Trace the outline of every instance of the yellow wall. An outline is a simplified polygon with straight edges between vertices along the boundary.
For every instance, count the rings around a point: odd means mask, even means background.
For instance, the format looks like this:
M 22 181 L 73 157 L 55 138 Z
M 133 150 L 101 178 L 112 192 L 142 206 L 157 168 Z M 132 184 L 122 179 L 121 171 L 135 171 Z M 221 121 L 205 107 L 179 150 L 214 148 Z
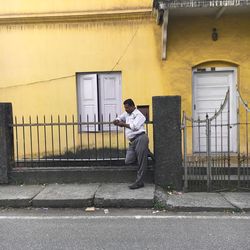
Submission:
M 14 14 L 18 15 L 30 13 L 46 13 L 67 12 L 96 11 L 127 9 L 133 9 L 152 8 L 152 0 L 139 0 L 141 1 L 133 0 L 90 0 L 92 1 L 84 0 L 24 0 L 10 0 L 8 1 L 4 0 L 0 0 L 0 14 L 9 14 L 13 15 Z
M 249 85 L 248 85 L 250 74 L 250 24 L 248 16 L 225 16 L 218 20 L 211 18 L 182 18 L 170 20 L 169 27 L 168 59 L 165 65 L 167 74 L 166 81 L 167 82 L 166 91 L 170 91 L 175 94 L 182 93 L 183 103 L 183 109 L 187 110 L 191 113 L 192 73 L 192 68 L 202 63 L 209 61 L 209 65 L 218 65 L 218 61 L 222 61 L 218 66 L 233 66 L 238 65 L 238 81 L 240 90 L 246 94 L 246 99 L 250 93 Z M 215 26 L 218 31 L 219 38 L 216 42 L 212 41 L 211 36 L 212 30 Z
M 51 115 L 77 115 L 76 72 L 108 72 L 112 70 L 122 72 L 122 99 L 132 97 L 138 105 L 152 105 L 152 96 L 163 95 L 182 95 L 182 109 L 187 111 L 191 116 L 192 88 L 192 69 L 198 65 L 218 66 L 237 66 L 239 87 L 245 99 L 249 99 L 250 90 L 249 86 L 250 72 L 250 24 L 248 16 L 223 16 L 217 20 L 213 17 L 180 17 L 170 18 L 168 29 L 167 60 L 161 61 L 161 27 L 156 24 L 155 19 L 149 11 L 141 14 L 119 18 L 117 12 L 125 10 L 131 12 L 141 9 L 150 9 L 153 3 L 149 0 L 139 1 L 114 0 L 110 1 L 73 1 L 56 1 L 50 6 L 43 1 L 5 1 L 1 0 L 0 21 L 4 19 L 3 15 L 13 13 L 17 16 L 33 13 L 56 13 L 69 11 L 74 12 L 115 11 L 114 15 L 110 14 L 99 21 L 86 20 L 79 22 L 63 22 L 8 24 L 0 24 L 0 102 L 12 102 L 14 113 L 20 119 L 23 114 L 26 120 L 30 115 L 34 120 L 36 115 L 49 117 Z M 219 39 L 215 43 L 211 38 L 211 32 L 214 27 L 218 29 Z M 152 118 L 152 110 L 150 110 L 150 118 Z M 94 14 L 98 19 L 98 13 Z
M 145 19 L 133 20 L 107 21 L 98 23 L 31 25 L 15 25 L 9 30 L 4 26 L 0 28 L 1 38 L 0 45 L 2 49 L 0 63 L 1 70 L 0 89 L 0 100 L 6 102 L 13 102 L 14 114 L 28 116 L 51 114 L 76 114 L 77 109 L 75 72 L 108 72 L 112 69 L 122 72 L 122 87 L 123 98 L 130 97 L 134 98 L 137 104 L 150 104 L 152 95 L 160 95 L 164 92 L 161 83 L 161 70 L 158 50 L 155 50 L 159 42 L 154 35 L 154 19 L 149 17 Z M 46 82 L 42 81 L 66 76 L 73 76 L 73 77 Z M 141 84 L 143 85 L 144 95 L 138 95 L 141 91 Z
M 151 16 L 137 20 L 126 19 L 92 23 L 86 22 L 78 24 L 54 24 L 4 25 L 0 26 L 0 32 L 1 36 L 0 45 L 1 50 L 0 65 L 1 76 L 0 81 L 0 101 L 5 102 L 12 102 L 15 115 L 76 114 L 77 110 L 76 95 L 76 80 L 74 76 L 76 72 L 107 72 L 113 69 L 122 72 L 122 90 L 123 98 L 133 97 L 137 104 L 151 104 L 151 96 L 156 95 L 182 95 L 183 109 L 191 112 L 192 74 L 192 68 L 204 62 L 210 61 L 210 66 L 218 64 L 211 61 L 224 61 L 221 65 L 230 66 L 229 61 L 238 67 L 238 80 L 241 92 L 248 98 L 249 94 L 248 82 L 250 78 L 250 25 L 247 17 L 225 17 L 215 23 L 214 19 L 207 18 L 191 19 L 193 18 L 170 19 L 169 24 L 167 58 L 166 62 L 161 60 L 161 28 L 155 24 L 155 19 Z M 214 26 L 218 28 L 219 40 L 214 43 L 211 39 L 211 31 Z M 45 81 L 51 79 L 65 77 L 73 76 L 69 78 Z M 140 94 L 143 87 L 143 95 Z

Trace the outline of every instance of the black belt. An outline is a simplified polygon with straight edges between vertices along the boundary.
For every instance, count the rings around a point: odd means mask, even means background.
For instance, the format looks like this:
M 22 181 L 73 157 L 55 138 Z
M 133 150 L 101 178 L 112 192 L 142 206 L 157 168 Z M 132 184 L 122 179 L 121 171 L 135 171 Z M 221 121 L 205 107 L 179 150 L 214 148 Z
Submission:
M 146 133 L 144 132 L 143 132 L 139 134 L 137 134 L 132 138 L 128 140 L 131 142 L 132 142 L 140 136 Z

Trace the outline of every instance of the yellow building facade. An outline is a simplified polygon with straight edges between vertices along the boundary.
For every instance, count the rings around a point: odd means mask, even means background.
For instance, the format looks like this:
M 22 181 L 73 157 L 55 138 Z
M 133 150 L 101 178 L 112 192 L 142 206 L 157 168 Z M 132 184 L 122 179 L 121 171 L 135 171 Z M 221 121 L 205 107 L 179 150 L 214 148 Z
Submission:
M 213 13 L 200 11 L 191 12 L 189 7 L 187 12 L 169 12 L 167 28 L 167 42 L 162 43 L 163 31 L 162 25 L 156 23 L 157 15 L 153 8 L 153 2 L 149 0 L 132 1 L 122 0 L 82 1 L 78 0 L 50 1 L 24 1 L 18 0 L 6 1 L 2 0 L 0 10 L 0 47 L 1 51 L 0 62 L 0 102 L 12 102 L 14 115 L 20 123 L 23 115 L 25 121 L 29 122 L 29 117 L 35 121 L 37 115 L 48 122 L 51 116 L 65 115 L 79 117 L 79 99 L 78 76 L 93 74 L 97 76 L 114 73 L 119 75 L 121 86 L 121 107 L 123 99 L 132 98 L 137 105 L 148 105 L 150 117 L 152 120 L 152 96 L 173 95 L 180 95 L 182 99 L 182 109 L 192 116 L 193 111 L 194 83 L 194 69 L 216 69 L 223 68 L 234 69 L 234 84 L 240 91 L 245 100 L 250 99 L 250 36 L 249 5 L 243 11 L 232 6 L 222 14 L 219 7 Z M 212 40 L 212 31 L 216 28 L 217 40 Z M 162 60 L 163 45 L 166 47 L 166 59 Z

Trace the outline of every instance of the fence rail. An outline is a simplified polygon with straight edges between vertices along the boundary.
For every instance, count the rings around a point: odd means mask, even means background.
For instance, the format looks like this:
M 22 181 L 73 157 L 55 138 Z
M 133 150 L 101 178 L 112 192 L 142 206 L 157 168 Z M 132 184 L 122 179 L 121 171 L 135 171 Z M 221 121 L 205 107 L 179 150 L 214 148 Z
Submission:
M 124 159 L 126 154 L 127 142 L 125 136 L 124 130 L 112 124 L 112 121 L 109 117 L 109 121 L 98 121 L 95 117 L 91 123 L 89 117 L 83 122 L 80 116 L 78 122 L 74 115 L 69 118 L 68 116 L 54 118 L 53 116 L 40 118 L 36 116 L 35 120 L 30 117 L 25 120 L 23 116 L 19 121 L 15 116 L 14 123 L 10 125 L 13 129 L 14 135 L 15 167 L 41 167 L 64 165 L 62 166 L 76 165 L 80 166 L 98 164 L 107 165 L 118 164 L 119 161 Z M 152 126 L 153 122 L 146 122 L 146 131 L 152 138 Z
M 219 109 L 210 117 L 206 114 L 206 119 L 194 119 L 187 116 L 186 113 L 183 113 L 182 127 L 183 139 L 183 156 L 184 178 L 184 190 L 207 191 L 229 189 L 250 189 L 249 142 L 249 125 L 248 118 L 250 111 L 247 104 L 243 99 L 238 91 L 238 97 L 242 106 L 237 109 L 237 122 L 231 121 L 230 97 L 228 89 L 224 101 Z

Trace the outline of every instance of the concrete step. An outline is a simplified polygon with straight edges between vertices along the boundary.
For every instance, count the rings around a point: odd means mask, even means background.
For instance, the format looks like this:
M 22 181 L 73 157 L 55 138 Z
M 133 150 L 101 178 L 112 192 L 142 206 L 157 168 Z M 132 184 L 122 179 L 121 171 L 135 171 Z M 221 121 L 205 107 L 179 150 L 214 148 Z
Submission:
M 94 166 L 76 167 L 68 166 L 66 167 L 51 167 L 41 168 L 43 167 L 35 168 L 13 168 L 9 175 L 11 184 L 27 184 L 31 185 L 34 184 L 57 183 L 122 183 L 126 182 L 128 183 L 132 182 L 136 179 L 137 167 L 135 166 Z M 150 183 L 154 183 L 154 170 L 153 166 L 149 166 L 146 173 L 145 178 L 145 182 Z
M 148 208 L 153 208 L 155 186 L 151 184 L 146 184 L 144 188 L 134 190 L 130 190 L 128 187 L 129 183 L 117 183 L 109 184 L 91 183 L 89 184 L 59 184 L 37 185 L 24 185 L 20 186 L 16 185 L 9 185 L 1 186 L 0 193 L 0 206 L 5 207 L 43 207 L 62 208 L 66 207 L 77 208 L 83 208 L 92 206 L 97 207 L 122 207 L 127 208 L 131 207 Z
M 155 186 L 152 184 L 147 184 L 142 188 L 134 190 L 130 190 L 127 183 L 118 183 L 116 184 L 102 184 L 95 194 L 94 203 L 95 207 L 131 207 L 152 208 L 154 204 L 154 196 Z
M 229 212 L 233 211 L 237 212 L 246 211 L 250 211 L 250 192 L 235 192 L 207 193 L 190 193 L 170 192 L 162 189 L 151 184 L 146 184 L 144 188 L 133 190 L 128 189 L 129 183 L 92 183 L 88 184 L 59 184 L 37 185 L 0 185 L 0 207 L 20 207 L 59 208 L 69 207 L 74 208 L 82 208 L 85 210 L 86 207 L 97 207 L 146 208 L 165 209 L 169 211 L 195 212 L 196 211 L 220 211 Z
M 84 207 L 93 206 L 94 197 L 96 192 L 100 185 L 101 184 L 94 184 L 70 184 L 66 185 L 62 184 L 52 184 L 48 185 L 36 196 L 32 200 L 32 207 L 56 207 L 60 208 L 67 207 Z
M 28 207 L 32 205 L 32 199 L 37 195 L 43 190 L 45 186 L 39 185 L 30 185 L 26 186 L 22 185 L 0 185 L 0 207 Z

